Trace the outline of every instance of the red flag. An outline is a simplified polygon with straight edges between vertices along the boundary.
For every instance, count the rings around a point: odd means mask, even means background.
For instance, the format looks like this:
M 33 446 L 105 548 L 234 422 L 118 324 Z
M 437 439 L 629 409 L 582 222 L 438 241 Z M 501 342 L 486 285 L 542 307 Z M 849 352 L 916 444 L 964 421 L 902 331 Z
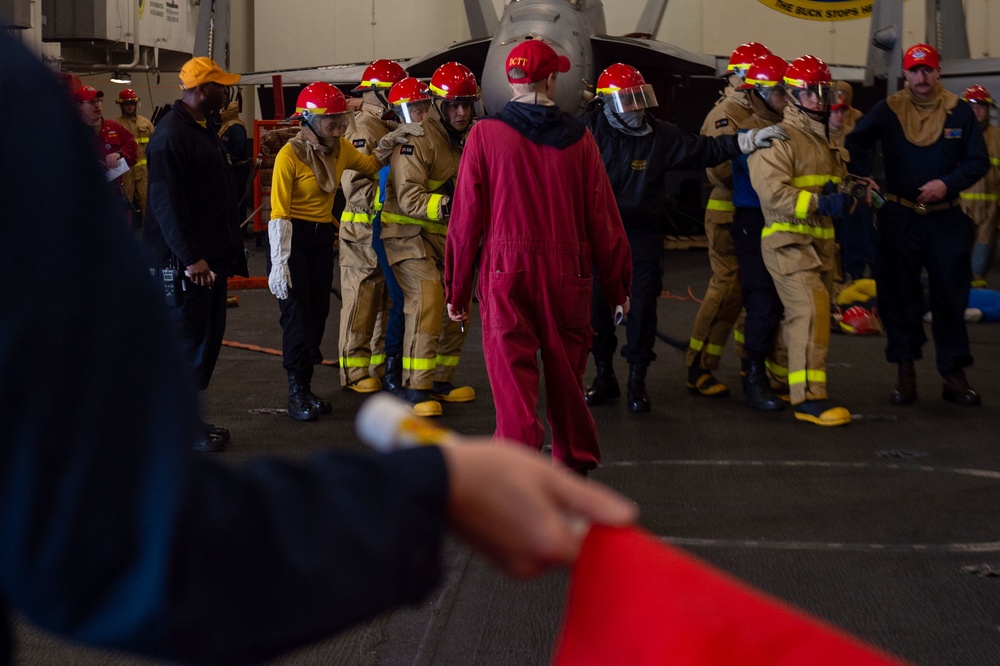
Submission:
M 649 666 L 656 665 L 711 666 L 730 665 L 751 666 L 904 666 L 900 661 L 834 627 L 770 597 L 757 590 L 638 529 L 595 526 L 589 532 L 573 570 L 566 617 L 553 659 L 554 666 L 609 665 Z

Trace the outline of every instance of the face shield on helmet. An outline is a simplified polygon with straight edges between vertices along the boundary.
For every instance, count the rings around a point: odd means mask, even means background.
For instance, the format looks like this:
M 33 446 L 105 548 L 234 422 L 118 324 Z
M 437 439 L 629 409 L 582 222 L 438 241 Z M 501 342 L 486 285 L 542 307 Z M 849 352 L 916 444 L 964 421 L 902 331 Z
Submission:
M 431 105 L 431 95 L 428 86 L 418 79 L 412 77 L 408 77 L 394 84 L 390 90 L 387 102 L 404 123 L 420 123 L 430 111 Z
M 619 114 L 641 111 L 658 106 L 653 87 L 645 82 L 638 70 L 626 64 L 618 63 L 610 66 L 602 72 L 598 79 L 596 92 L 613 111 Z
M 781 111 L 787 104 L 785 93 L 784 77 L 788 67 L 787 63 L 781 58 L 772 54 L 757 57 L 750 65 L 746 72 L 743 85 L 737 89 L 744 91 L 751 91 L 763 100 L 770 109 L 776 112 Z
M 341 137 L 353 128 L 353 115 L 348 108 L 346 99 L 340 90 L 325 82 L 315 82 L 306 86 L 298 96 L 295 113 L 290 118 L 301 119 L 320 139 Z
M 450 62 L 442 65 L 435 71 L 430 80 L 429 89 L 434 101 L 435 106 L 442 121 L 448 129 L 461 133 L 467 129 L 476 115 L 476 106 L 482 96 L 473 72 L 462 63 Z
M 817 116 L 825 116 L 834 100 L 835 89 L 833 85 L 830 70 L 822 60 L 808 54 L 797 59 L 790 64 L 784 76 L 784 82 L 790 101 L 802 110 Z

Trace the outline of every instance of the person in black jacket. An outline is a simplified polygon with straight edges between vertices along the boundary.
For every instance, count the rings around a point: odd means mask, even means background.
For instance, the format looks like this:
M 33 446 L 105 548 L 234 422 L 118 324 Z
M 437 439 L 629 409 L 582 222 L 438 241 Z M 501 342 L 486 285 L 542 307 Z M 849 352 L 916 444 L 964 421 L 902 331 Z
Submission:
M 943 399 L 966 406 L 980 405 L 980 396 L 969 384 L 963 369 L 973 363 L 964 314 L 969 300 L 974 223 L 960 208 L 960 193 L 981 179 L 991 167 L 983 132 L 969 104 L 941 86 L 938 52 L 928 44 L 916 44 L 904 53 L 903 68 L 907 86 L 880 102 L 860 120 L 844 142 L 852 158 L 849 167 L 853 174 L 871 176 L 875 144 L 881 143 L 886 175 L 885 204 L 878 212 L 875 271 L 879 303 L 879 315 L 887 333 L 886 359 L 897 364 L 897 383 L 890 399 L 894 405 L 908 405 L 917 399 L 915 365 L 927 339 L 922 320 L 924 310 L 921 274 L 926 269 L 933 319 L 931 327 L 936 351 L 936 367 L 943 380 Z
M 630 367 L 627 389 L 628 410 L 632 412 L 649 412 L 650 402 L 644 382 L 649 363 L 657 358 L 653 350 L 657 326 L 656 302 L 662 290 L 661 260 L 664 238 L 662 227 L 667 210 L 666 176 L 669 171 L 710 167 L 785 137 L 781 128 L 769 127 L 738 136 L 707 137 L 685 132 L 675 125 L 649 116 L 644 110 L 657 106 L 654 90 L 634 67 L 619 63 L 607 68 L 599 77 L 597 87 L 598 97 L 583 117 L 599 146 L 631 247 L 633 267 L 631 311 L 626 322 L 626 343 L 621 352 Z M 620 389 L 611 364 L 617 346 L 614 318 L 595 281 L 592 322 L 595 333 L 592 351 L 598 373 L 585 395 L 588 405 L 598 405 L 620 396 Z
M 236 193 L 229 157 L 212 118 L 227 102 L 228 87 L 239 81 L 239 75 L 226 73 L 210 58 L 198 57 L 188 61 L 179 72 L 184 94 L 160 122 L 147 147 L 148 173 L 148 216 L 142 237 L 152 265 L 167 285 L 173 284 L 172 297 L 168 297 L 186 356 L 193 369 L 198 387 L 203 392 L 208 386 L 220 351 L 226 324 L 227 276 L 248 274 L 239 227 L 240 220 L 233 204 Z M 195 445 L 195 450 L 207 452 L 222 451 L 229 438 L 228 429 L 205 423 L 202 436 Z
M 447 526 L 511 574 L 527 576 L 574 560 L 582 540 L 571 515 L 593 522 L 628 523 L 636 509 L 597 484 L 580 480 L 516 446 L 425 447 L 386 455 L 359 455 L 325 450 L 307 458 L 260 457 L 245 466 L 225 465 L 191 453 L 190 443 L 200 436 L 195 391 L 171 328 L 161 289 L 151 279 L 104 177 L 74 105 L 50 72 L 8 33 L 0 30 L 0 86 L 11 98 L 0 109 L 0 191 L 9 223 L 0 225 L 0 283 L 6 285 L 0 304 L 0 401 L 4 413 L 0 444 L 0 664 L 13 663 L 9 615 L 16 613 L 39 627 L 80 642 L 178 662 L 216 665 L 257 663 L 319 639 L 393 607 L 421 599 L 440 581 L 442 541 Z M 41 133 L 24 132 L 22 119 L 29 116 L 48 129 Z M 60 196 L 51 196 L 51 182 L 60 182 Z

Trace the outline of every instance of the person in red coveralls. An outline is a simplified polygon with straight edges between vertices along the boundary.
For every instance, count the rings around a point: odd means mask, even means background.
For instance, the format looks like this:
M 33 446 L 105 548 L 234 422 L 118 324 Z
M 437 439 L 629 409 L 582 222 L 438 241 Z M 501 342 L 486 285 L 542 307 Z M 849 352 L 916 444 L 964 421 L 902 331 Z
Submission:
M 583 375 L 592 337 L 590 322 L 591 280 L 596 267 L 605 299 L 624 314 L 628 311 L 631 275 L 630 249 L 607 174 L 594 139 L 581 121 L 559 110 L 554 101 L 558 72 L 568 72 L 571 63 L 540 40 L 527 40 L 510 50 L 505 69 L 515 97 L 497 114 L 477 122 L 468 135 L 458 174 L 445 255 L 445 283 L 448 314 L 454 320 L 468 320 L 465 304 L 471 302 L 475 255 L 483 241 L 479 288 L 485 360 L 496 406 L 496 437 L 518 441 L 537 449 L 543 444 L 544 429 L 536 414 L 539 380 L 538 351 L 545 370 L 548 420 L 552 431 L 553 457 L 583 475 L 601 462 L 596 427 L 584 400 Z
M 109 171 L 117 167 L 123 157 L 130 169 L 138 159 L 138 148 L 136 140 L 130 132 L 119 123 L 104 118 L 102 104 L 103 92 L 88 85 L 75 88 L 73 95 L 79 106 L 83 123 L 94 130 L 94 143 L 104 170 Z M 120 188 L 122 174 L 113 180 Z

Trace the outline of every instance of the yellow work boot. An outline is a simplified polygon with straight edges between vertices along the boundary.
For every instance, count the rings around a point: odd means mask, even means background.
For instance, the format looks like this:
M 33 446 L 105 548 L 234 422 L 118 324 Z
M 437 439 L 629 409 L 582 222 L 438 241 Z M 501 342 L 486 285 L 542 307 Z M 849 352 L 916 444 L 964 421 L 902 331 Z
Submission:
M 704 370 L 693 365 L 689 370 L 687 384 L 688 393 L 709 397 L 725 397 L 730 395 L 730 390 L 728 386 L 714 377 L 708 370 Z
M 355 381 L 347 383 L 344 387 L 344 389 L 363 394 L 375 393 L 381 390 L 381 383 L 378 378 L 372 377 L 365 377 Z
M 828 427 L 845 425 L 851 422 L 852 418 L 850 413 L 846 408 L 832 405 L 828 400 L 809 400 L 794 406 L 794 414 L 796 419 Z
M 443 382 L 435 381 L 432 388 L 429 392 L 433 398 L 447 402 L 457 403 L 461 403 L 474 401 L 476 397 L 474 389 L 469 386 L 456 386 L 449 382 Z
M 409 405 L 414 415 L 424 417 L 437 417 L 442 415 L 442 407 L 440 403 L 429 396 L 426 391 L 415 389 L 404 389 L 394 394 L 405 400 Z

